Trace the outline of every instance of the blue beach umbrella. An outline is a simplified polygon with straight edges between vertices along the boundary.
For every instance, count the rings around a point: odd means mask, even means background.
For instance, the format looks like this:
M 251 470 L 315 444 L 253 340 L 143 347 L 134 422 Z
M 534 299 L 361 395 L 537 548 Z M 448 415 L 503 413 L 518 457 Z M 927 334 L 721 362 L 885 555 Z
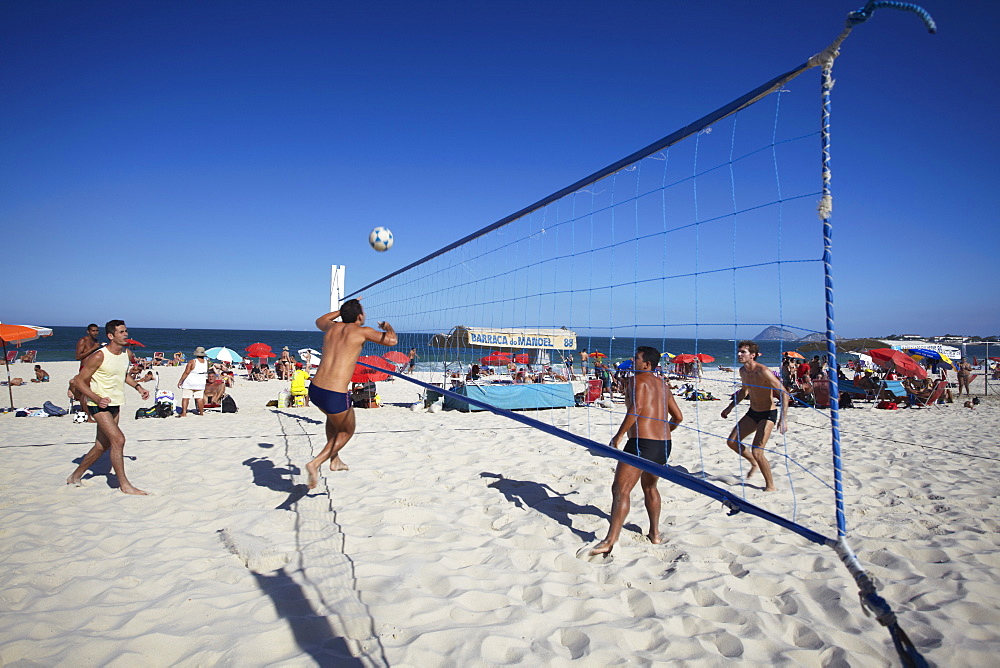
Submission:
M 919 361 L 922 357 L 937 363 L 939 367 L 943 367 L 947 369 L 954 369 L 954 363 L 947 356 L 935 351 L 927 349 L 916 348 L 906 349 L 906 353 Z
M 211 348 L 206 351 L 206 354 L 209 358 L 232 363 L 242 363 L 243 359 L 237 352 L 226 347 L 219 346 Z

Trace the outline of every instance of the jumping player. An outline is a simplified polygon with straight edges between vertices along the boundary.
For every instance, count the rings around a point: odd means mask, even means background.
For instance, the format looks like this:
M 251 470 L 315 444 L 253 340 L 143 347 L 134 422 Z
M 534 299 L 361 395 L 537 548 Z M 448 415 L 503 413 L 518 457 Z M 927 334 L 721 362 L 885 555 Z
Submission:
M 349 470 L 347 466 L 339 457 L 339 453 L 355 432 L 355 415 L 350 401 L 349 386 L 362 346 L 369 341 L 389 347 L 397 344 L 397 334 L 387 322 L 379 322 L 380 331 L 364 326 L 365 315 L 359 300 L 351 299 L 344 303 L 339 310 L 325 314 L 316 320 L 316 327 L 324 332 L 323 354 L 320 365 L 309 388 L 309 400 L 326 415 L 326 429 L 327 443 L 320 455 L 306 465 L 308 476 L 308 488 L 313 489 L 318 483 L 318 468 L 328 459 L 331 471 Z M 343 322 L 334 322 L 339 315 Z

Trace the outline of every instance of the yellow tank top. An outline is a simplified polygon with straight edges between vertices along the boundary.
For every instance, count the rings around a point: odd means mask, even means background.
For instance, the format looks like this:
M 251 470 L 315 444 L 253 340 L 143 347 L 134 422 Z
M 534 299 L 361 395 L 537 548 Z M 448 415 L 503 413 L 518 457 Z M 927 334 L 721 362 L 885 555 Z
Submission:
M 124 383 L 129 364 L 128 350 L 123 349 L 119 355 L 113 355 L 106 347 L 102 349 L 103 357 L 102 363 L 93 375 L 90 386 L 91 391 L 101 397 L 108 397 L 110 401 L 109 406 L 119 406 L 125 404 Z M 96 403 L 88 399 L 88 405 L 96 405 Z

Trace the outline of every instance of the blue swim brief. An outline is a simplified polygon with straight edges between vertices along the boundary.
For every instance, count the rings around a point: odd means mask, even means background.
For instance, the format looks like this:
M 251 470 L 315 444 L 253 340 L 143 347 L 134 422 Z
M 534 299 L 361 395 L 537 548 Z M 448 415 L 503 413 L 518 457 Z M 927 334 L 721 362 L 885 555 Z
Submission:
M 349 397 L 347 393 L 337 392 L 327 390 L 313 383 L 309 387 L 308 394 L 311 402 L 328 415 L 336 415 L 347 411 L 351 406 Z

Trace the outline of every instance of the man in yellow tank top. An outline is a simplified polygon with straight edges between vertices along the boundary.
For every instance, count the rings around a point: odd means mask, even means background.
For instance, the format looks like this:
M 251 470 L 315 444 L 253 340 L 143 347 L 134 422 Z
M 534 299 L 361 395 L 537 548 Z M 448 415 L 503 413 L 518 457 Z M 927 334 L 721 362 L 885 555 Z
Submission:
M 82 486 L 82 476 L 106 451 L 110 451 L 111 464 L 123 493 L 144 496 L 145 492 L 133 486 L 126 477 L 124 466 L 124 451 L 125 437 L 119 426 L 120 408 L 125 402 L 124 384 L 136 389 L 145 401 L 149 396 L 148 391 L 141 387 L 138 382 L 127 374 L 129 367 L 129 353 L 124 344 L 129 337 L 125 322 L 113 319 L 106 324 L 105 329 L 109 344 L 84 358 L 82 370 L 74 379 L 74 389 L 87 400 L 87 411 L 97 420 L 97 433 L 95 445 L 83 458 L 80 464 L 67 480 L 67 484 Z

